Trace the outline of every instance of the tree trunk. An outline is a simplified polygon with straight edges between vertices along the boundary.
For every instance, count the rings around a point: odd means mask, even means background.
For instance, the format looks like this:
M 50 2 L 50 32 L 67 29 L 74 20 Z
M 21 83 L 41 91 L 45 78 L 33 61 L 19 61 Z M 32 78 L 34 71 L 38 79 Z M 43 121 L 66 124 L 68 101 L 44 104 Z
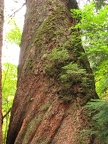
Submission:
M 81 55 L 81 52 L 84 52 L 80 42 L 76 41 L 75 33 L 70 30 L 69 31 L 69 27 L 75 24 L 75 19 L 71 17 L 69 10 L 70 6 L 67 0 L 27 0 L 27 12 L 26 12 L 24 28 L 22 37 L 20 59 L 18 71 L 18 80 L 17 89 L 12 109 L 11 116 L 10 124 L 8 132 L 7 140 L 7 144 L 61 144 L 76 144 L 81 142 L 86 144 L 90 142 L 90 137 L 81 137 L 82 135 L 80 131 L 89 127 L 89 124 L 85 114 L 87 112 L 82 108 L 90 98 L 96 98 L 97 96 L 95 92 L 94 82 L 92 76 L 89 74 L 92 74 L 87 58 L 79 59 Z M 82 82 L 75 83 L 76 80 L 74 80 L 68 83 L 73 85 L 68 89 L 64 83 L 60 81 L 59 77 L 63 67 L 67 62 L 72 62 L 80 65 L 80 68 L 86 69 L 86 73 L 85 77 L 83 74 L 79 75 L 78 81 L 83 80 L 82 76 L 86 78 L 85 85 L 90 84 L 89 89 L 86 85 L 80 88 Z M 66 48 L 69 54 L 69 58 L 65 60 L 55 64 L 55 67 L 52 66 L 53 61 L 49 59 L 49 54 L 53 52 L 51 51 L 56 48 L 61 49 L 62 46 Z M 91 77 L 87 79 L 87 74 Z M 76 4 L 74 8 L 77 8 Z
M 4 1 L 2 0 L 0 0 L 0 141 L 2 144 L 2 93 L 1 86 L 2 72 L 2 65 L 1 61 L 2 55 L 2 51 L 3 37 L 3 21 L 4 17 L 3 19 L 4 13 L 3 15 L 4 9 Z

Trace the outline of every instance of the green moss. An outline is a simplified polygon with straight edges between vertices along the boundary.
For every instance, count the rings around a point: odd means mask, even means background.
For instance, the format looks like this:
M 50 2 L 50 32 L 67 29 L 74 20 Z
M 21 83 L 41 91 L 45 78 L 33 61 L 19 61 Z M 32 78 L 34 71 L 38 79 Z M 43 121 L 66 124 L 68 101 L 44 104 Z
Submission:
M 32 39 L 31 44 L 29 44 L 28 50 L 32 49 L 32 47 L 36 47 L 35 48 L 33 55 L 34 56 L 32 56 L 26 60 L 26 63 L 24 67 L 27 71 L 33 69 L 34 65 L 34 61 L 35 62 L 37 57 L 39 57 L 42 59 L 40 60 L 45 60 L 47 56 L 47 52 L 48 54 L 50 50 L 51 49 L 49 44 L 50 42 L 52 46 L 51 46 L 53 49 L 53 45 L 59 47 L 60 43 L 60 40 L 62 36 L 63 38 L 64 30 L 64 21 L 66 21 L 66 17 L 68 14 L 66 9 L 64 5 L 60 4 L 57 4 L 59 3 L 55 1 L 53 2 L 54 6 L 51 10 L 51 15 L 47 16 L 46 18 L 39 27 L 37 30 L 37 25 L 34 29 L 34 35 Z M 49 69 L 52 69 L 52 66 L 48 67 L 50 68 L 46 68 L 46 71 L 49 71 Z M 65 22 L 65 26 L 67 27 L 68 23 Z M 52 1 L 48 0 L 50 1 L 46 1 L 49 3 L 51 2 L 52 4 Z M 58 64 L 57 68 L 58 66 L 62 64 Z M 60 27 L 60 29 L 57 28 Z M 46 55 L 46 56 L 44 55 L 45 53 Z M 36 28 L 36 32 L 35 30 Z
M 59 83 L 59 87 L 57 91 L 58 95 L 58 97 L 63 99 L 65 101 L 69 101 L 71 100 L 73 96 L 77 96 L 82 95 L 78 93 L 83 93 L 82 92 L 82 90 L 79 90 L 80 89 L 85 89 L 89 87 L 90 89 L 90 79 L 88 74 L 87 76 L 86 69 L 83 69 L 79 62 L 78 57 L 79 54 L 75 53 L 78 51 L 79 45 L 79 38 L 78 41 L 76 41 L 74 36 L 70 36 L 69 40 L 68 40 L 63 44 L 65 45 L 61 45 L 61 47 L 53 49 L 51 54 L 47 55 L 47 60 L 48 58 L 49 63 L 46 67 L 46 72 L 47 76 L 52 77 Z M 75 92 L 74 87 L 74 85 L 78 85 L 78 87 L 78 92 Z M 83 92 L 84 93 L 84 90 Z
M 31 44 L 33 43 L 35 47 L 35 52 L 34 57 L 40 57 L 42 61 L 44 61 L 46 65 L 45 66 L 45 72 L 47 76 L 53 78 L 58 82 L 59 86 L 58 90 L 59 96 L 60 97 L 71 100 L 71 99 L 75 94 L 73 91 L 73 86 L 77 84 L 81 87 L 86 87 L 88 86 L 84 84 L 89 80 L 84 80 L 84 77 L 87 77 L 86 72 L 87 71 L 83 69 L 83 65 L 81 63 L 79 59 L 81 56 L 81 52 L 83 51 L 81 45 L 81 40 L 79 36 L 78 37 L 78 32 L 74 31 L 71 36 L 70 34 L 69 36 L 65 35 L 63 40 L 60 38 L 64 36 L 64 32 L 69 33 L 67 32 L 68 28 L 68 20 L 66 18 L 68 14 L 67 10 L 66 9 L 63 5 L 59 5 L 55 0 L 53 3 L 55 5 L 51 10 L 51 15 L 47 16 L 47 17 L 43 22 L 35 33 Z M 33 69 L 34 62 L 34 58 L 31 58 L 31 60 L 28 59 L 27 63 L 26 68 Z M 49 0 L 48 3 L 53 2 Z M 63 28 L 66 27 L 66 30 Z M 52 46 L 50 48 L 49 44 L 50 45 Z M 57 28 L 60 27 L 59 29 Z
M 45 103 L 43 106 L 42 104 L 41 111 L 46 111 L 50 106 L 51 104 L 52 103 L 49 102 Z
M 29 56 L 28 59 L 27 57 L 23 68 L 25 72 L 25 74 L 30 74 L 32 72 L 34 65 L 35 60 L 34 59 L 32 56 Z
M 40 140 L 42 141 L 38 143 L 40 144 L 51 144 L 50 141 L 51 140 L 48 140 L 44 139 L 46 140 Z
M 39 113 L 41 114 L 38 114 L 38 116 L 33 118 L 27 125 L 27 128 L 24 135 L 23 143 L 26 143 L 27 139 L 31 133 L 34 133 L 32 132 L 36 129 L 33 128 L 35 128 L 39 125 L 42 120 L 43 116 L 43 113 Z
M 43 45 L 47 43 L 52 39 L 54 39 L 54 37 L 58 35 L 62 35 L 63 33 L 64 32 L 60 30 L 56 30 L 58 29 L 58 25 L 57 24 L 59 20 L 59 19 L 63 19 L 64 17 L 64 11 L 67 11 L 65 10 L 61 12 L 60 8 L 62 7 L 60 6 L 55 10 L 53 9 L 52 15 L 49 15 L 44 21 L 36 32 L 34 38 L 33 37 L 33 42 L 35 43 L 37 51 L 38 51 L 38 47 L 39 48 Z
M 34 141 L 32 142 L 37 142 L 39 144 L 51 144 L 51 140 L 48 138 L 44 136 L 44 133 L 43 136 L 37 136 L 33 139 Z

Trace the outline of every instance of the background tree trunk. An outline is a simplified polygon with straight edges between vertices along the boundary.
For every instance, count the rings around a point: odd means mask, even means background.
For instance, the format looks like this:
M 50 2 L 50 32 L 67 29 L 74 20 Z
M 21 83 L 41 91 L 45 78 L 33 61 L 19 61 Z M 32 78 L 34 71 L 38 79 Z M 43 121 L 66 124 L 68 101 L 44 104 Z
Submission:
M 46 69 L 45 65 L 50 64 L 46 57 L 54 48 L 62 46 L 66 44 L 69 40 L 73 34 L 69 29 L 69 27 L 75 24 L 75 19 L 71 18 L 69 10 L 69 3 L 67 3 L 67 0 L 27 0 L 27 9 L 21 45 L 21 49 L 19 66 L 18 71 L 18 80 L 17 89 L 12 109 L 11 116 L 10 124 L 7 139 L 7 144 L 46 144 L 50 143 L 63 144 L 76 144 L 80 141 L 86 144 L 90 142 L 90 138 L 84 137 L 80 137 L 79 130 L 89 128 L 89 124 L 86 118 L 85 113 L 86 113 L 82 106 L 91 98 L 95 98 L 96 96 L 93 78 L 91 77 L 92 80 L 90 88 L 85 90 L 80 91 L 77 84 L 72 87 L 73 97 L 70 101 L 67 102 L 61 98 L 59 96 L 58 90 L 59 86 L 59 82 L 53 77 L 49 77 L 46 73 Z M 72 59 L 77 63 L 80 55 L 79 51 L 80 52 L 84 52 L 80 42 L 80 44 L 74 56 L 75 47 L 69 44 L 69 48 L 72 48 L 69 55 L 74 55 Z M 87 73 L 91 74 L 92 73 L 87 59 L 85 59 L 80 61 L 81 67 L 86 69 Z
M 0 141 L 2 144 L 2 92 L 1 87 L 2 73 L 2 65 L 1 61 L 2 55 L 2 51 L 3 37 L 3 21 L 4 23 L 3 19 L 4 21 L 3 15 L 4 17 L 3 11 L 4 13 L 4 1 L 2 0 L 0 0 Z

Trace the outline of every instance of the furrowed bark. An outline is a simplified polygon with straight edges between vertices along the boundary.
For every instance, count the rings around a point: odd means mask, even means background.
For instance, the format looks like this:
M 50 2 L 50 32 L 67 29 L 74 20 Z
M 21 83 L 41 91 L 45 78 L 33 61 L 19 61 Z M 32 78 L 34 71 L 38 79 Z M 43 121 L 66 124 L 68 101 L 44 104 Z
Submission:
M 50 62 L 47 58 L 54 48 L 60 48 L 64 46 L 67 47 L 70 52 L 71 61 L 80 64 L 82 68 L 84 68 L 88 74 L 92 74 L 89 63 L 87 59 L 88 58 L 78 61 L 82 51 L 83 53 L 84 51 L 81 44 L 81 42 L 76 51 L 75 45 L 68 44 L 71 40 L 74 35 L 73 31 L 68 28 L 75 24 L 75 19 L 71 17 L 67 1 L 65 0 L 27 0 L 27 9 L 21 45 L 21 49 L 19 66 L 18 71 L 18 80 L 17 89 L 12 109 L 11 116 L 10 124 L 7 139 L 7 144 L 49 144 L 47 143 L 54 144 L 76 144 L 81 141 L 86 143 L 84 144 L 90 143 L 90 137 L 84 137 L 84 139 L 81 139 L 81 133 L 78 131 L 89 127 L 88 119 L 86 117 L 86 112 L 83 107 L 89 99 L 97 97 L 95 90 L 93 78 L 91 75 L 92 80 L 90 89 L 84 89 L 80 90 L 79 85 L 80 84 L 76 84 L 71 87 L 71 93 L 72 97 L 70 101 L 66 101 L 62 98 L 60 98 L 59 91 L 58 89 L 65 86 L 60 84 L 56 77 L 48 75 L 46 71 L 46 66 L 50 65 Z

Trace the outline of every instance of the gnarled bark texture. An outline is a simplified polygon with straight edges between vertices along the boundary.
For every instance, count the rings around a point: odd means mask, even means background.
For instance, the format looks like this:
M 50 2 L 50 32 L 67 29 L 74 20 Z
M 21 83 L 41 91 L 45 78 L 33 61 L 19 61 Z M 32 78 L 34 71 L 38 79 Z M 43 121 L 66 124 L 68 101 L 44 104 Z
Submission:
M 3 15 L 4 17 L 4 12 L 3 14 L 4 10 L 4 1 L 2 0 L 0 0 L 0 143 L 2 143 L 2 91 L 1 87 L 2 73 L 2 65 L 1 61 L 2 55 L 2 51 L 3 37 L 3 24 L 4 20 L 3 22 L 4 18 Z
M 51 65 L 47 58 L 47 55 L 52 52 L 52 49 L 59 48 L 64 45 L 69 48 L 71 62 L 78 63 L 85 69 L 88 74 L 92 74 L 89 64 L 87 59 L 79 60 L 80 53 L 84 51 L 80 42 L 80 47 L 79 45 L 76 51 L 75 46 L 67 44 L 75 33 L 69 30 L 69 27 L 75 24 L 75 19 L 71 18 L 69 10 L 70 6 L 67 2 L 67 0 L 27 0 L 27 12 L 26 12 L 24 28 L 21 45 L 21 50 L 19 66 L 18 73 L 18 82 L 17 89 L 15 97 L 11 114 L 11 119 L 7 139 L 7 144 L 61 144 L 76 144 L 81 142 L 85 144 L 90 143 L 90 137 L 81 137 L 82 133 L 78 130 L 89 128 L 89 123 L 85 115 L 85 111 L 82 106 L 91 98 L 95 98 L 96 96 L 94 86 L 94 82 L 92 76 L 91 77 L 92 82 L 90 88 L 85 88 L 81 90 L 78 84 L 74 84 L 71 88 L 72 97 L 68 102 L 59 96 L 59 92 L 58 90 L 61 86 L 57 78 L 58 77 L 49 76 L 46 71 L 46 66 Z

